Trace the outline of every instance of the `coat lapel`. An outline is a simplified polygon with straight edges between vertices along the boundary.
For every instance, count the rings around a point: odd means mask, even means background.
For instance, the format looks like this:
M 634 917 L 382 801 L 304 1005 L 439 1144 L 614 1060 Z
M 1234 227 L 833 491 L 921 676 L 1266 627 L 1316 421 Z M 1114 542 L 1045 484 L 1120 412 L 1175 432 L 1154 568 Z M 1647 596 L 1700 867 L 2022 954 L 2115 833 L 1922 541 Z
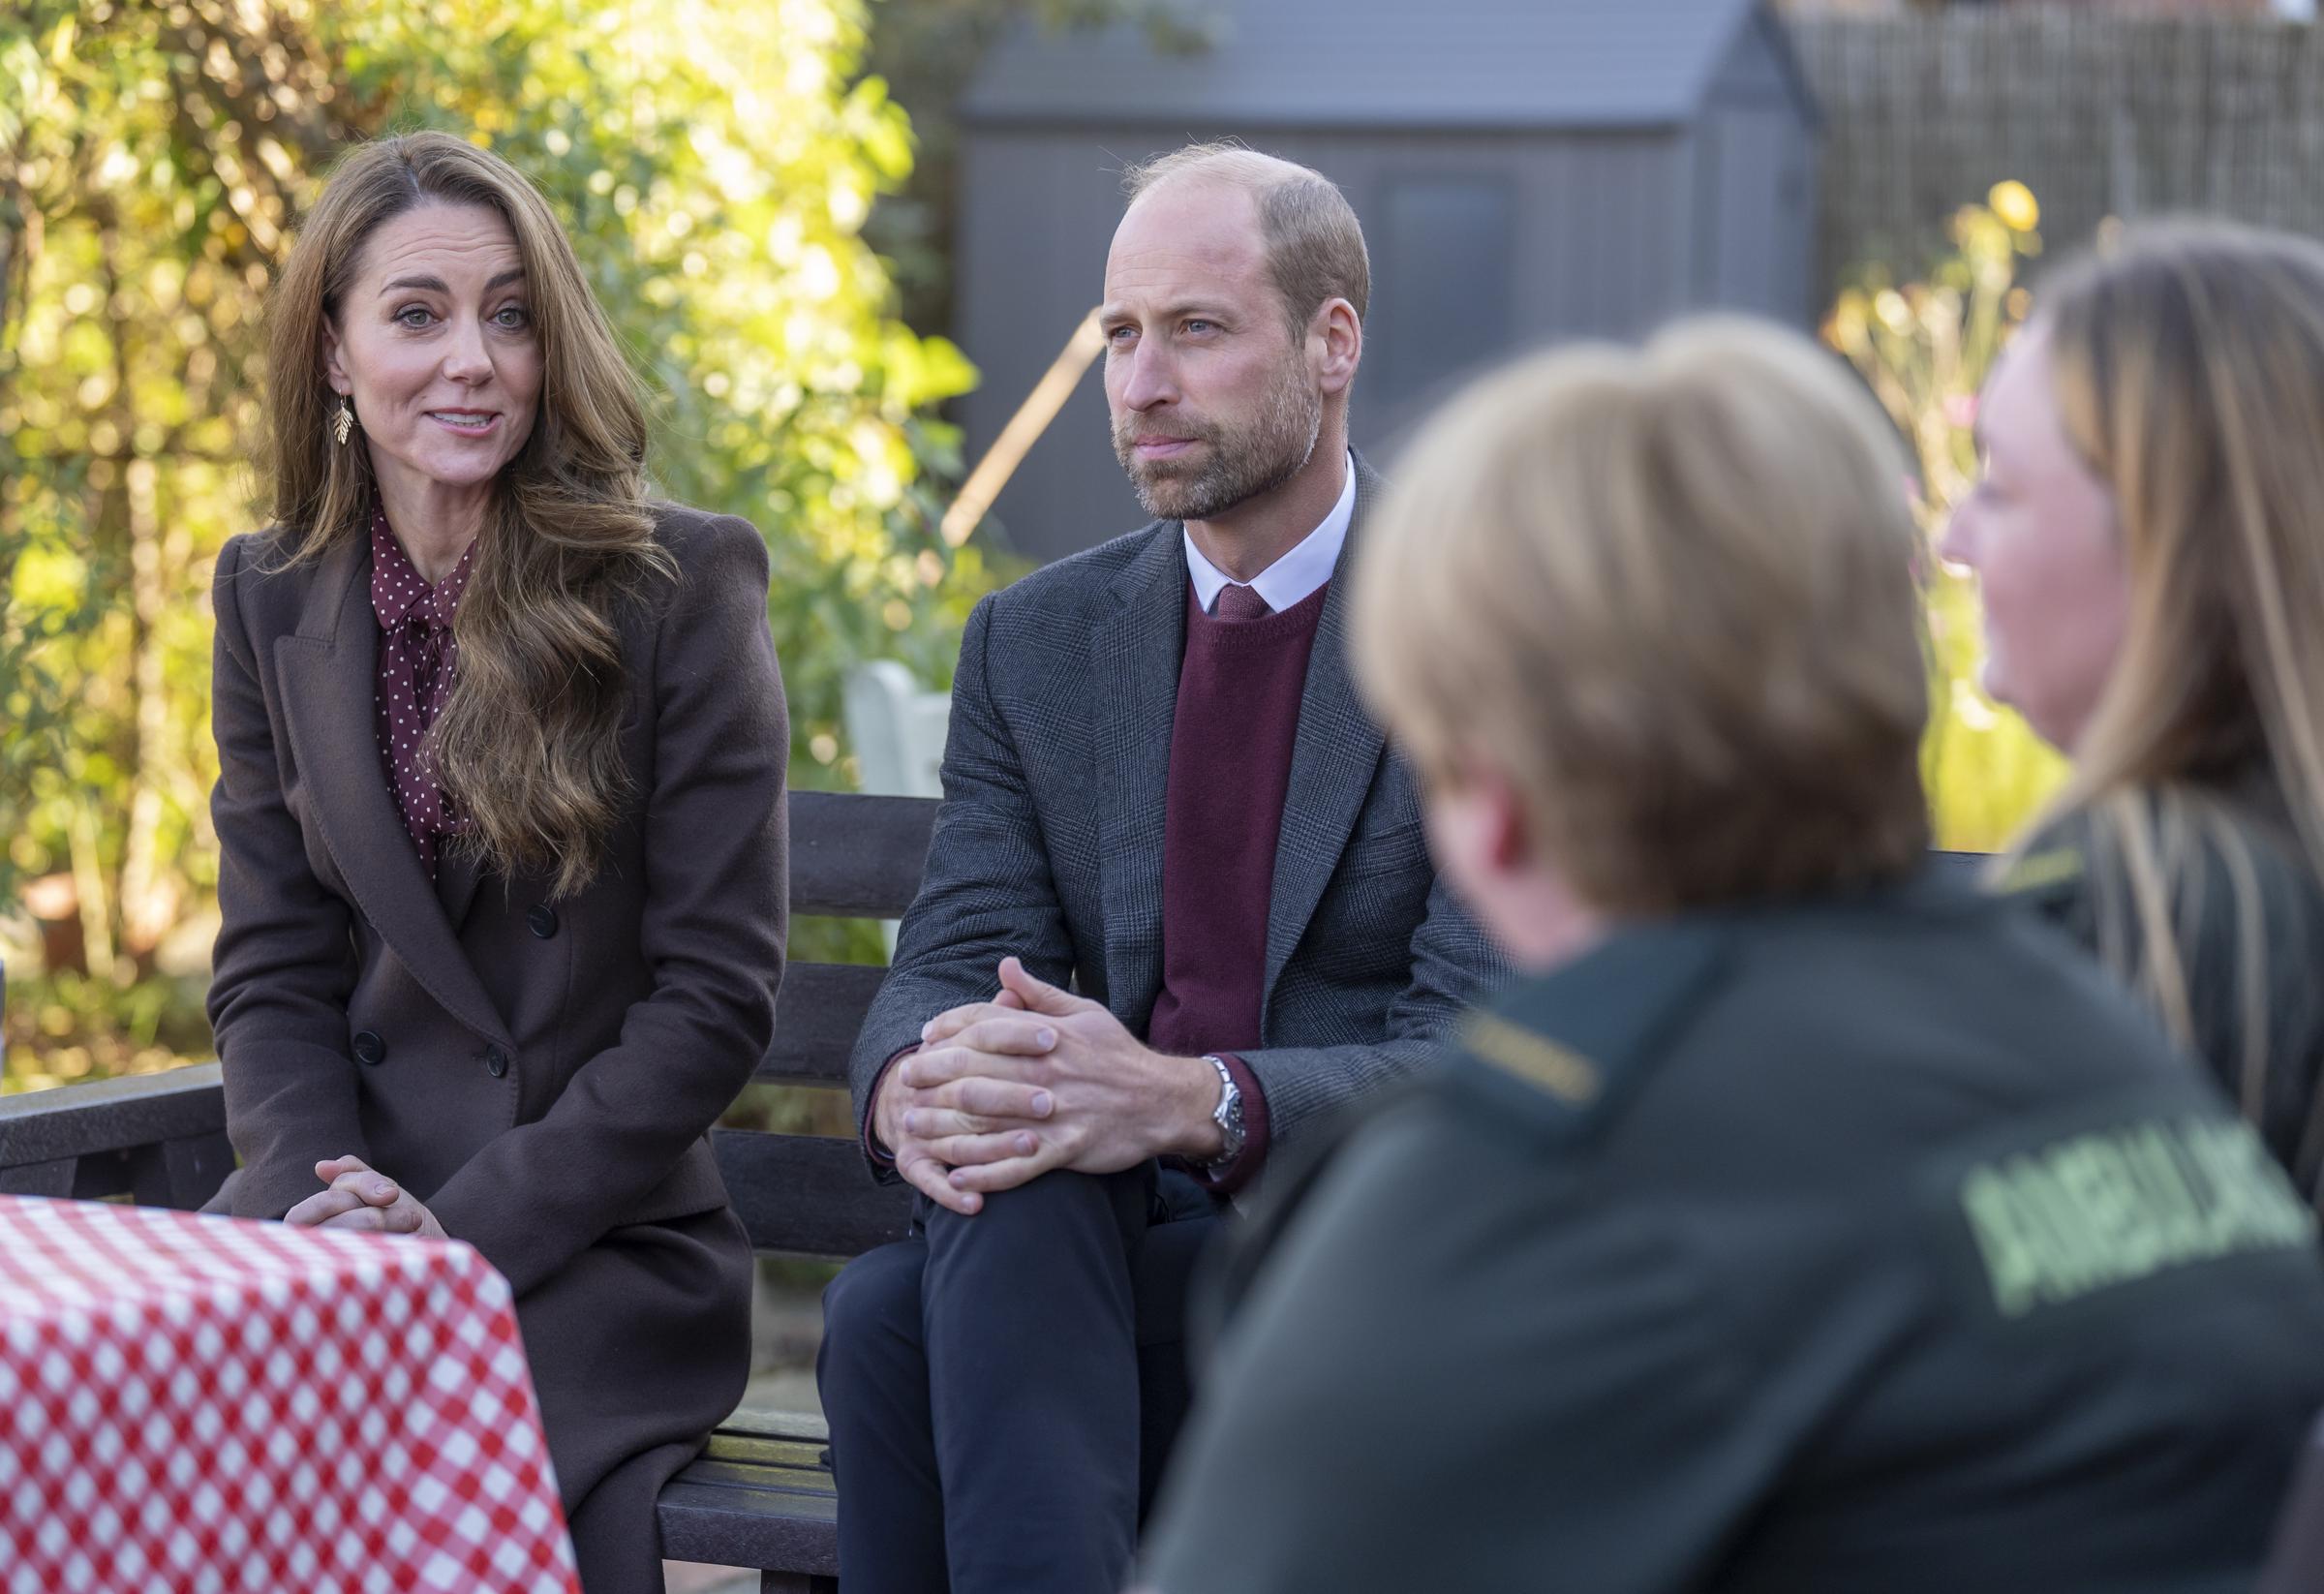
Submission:
M 1114 1011 L 1135 1029 L 1143 1026 L 1161 984 L 1164 846 L 1170 755 L 1184 642 L 1187 568 L 1180 531 L 1176 522 L 1159 523 L 1144 551 L 1109 586 L 1115 620 L 1092 640 L 1093 685 L 1116 702 L 1097 715 L 1094 750 L 1100 772 L 1101 885 L 1109 1000 Z
M 1289 958 L 1305 930 L 1338 864 L 1381 761 L 1386 736 L 1360 704 L 1349 667 L 1345 629 L 1350 560 L 1368 510 L 1382 489 L 1378 476 L 1358 457 L 1356 500 L 1349 534 L 1334 567 L 1312 650 L 1301 703 L 1270 891 L 1263 1011 Z
M 363 577 L 369 568 L 363 541 L 350 537 L 325 555 L 315 573 L 296 633 L 276 640 L 278 677 L 293 755 L 314 795 L 314 814 L 355 905 L 422 985 L 454 1018 L 479 1033 L 514 1049 L 507 1028 L 469 962 L 408 837 L 381 766 L 373 721 L 378 631 Z

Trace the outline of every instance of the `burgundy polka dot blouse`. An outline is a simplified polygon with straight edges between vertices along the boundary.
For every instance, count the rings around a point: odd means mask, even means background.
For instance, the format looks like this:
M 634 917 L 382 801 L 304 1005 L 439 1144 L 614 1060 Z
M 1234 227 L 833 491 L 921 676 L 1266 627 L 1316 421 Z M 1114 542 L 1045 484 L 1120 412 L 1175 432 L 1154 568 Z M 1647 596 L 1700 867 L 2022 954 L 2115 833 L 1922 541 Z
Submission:
M 423 579 L 394 538 L 382 509 L 375 508 L 371 530 L 372 555 L 371 600 L 381 630 L 375 690 L 375 724 L 382 764 L 392 793 L 427 874 L 435 878 L 440 841 L 459 828 L 455 806 L 431 772 L 426 754 L 426 735 L 449 695 L 457 662 L 452 622 L 475 555 L 473 542 L 452 571 L 433 587 Z

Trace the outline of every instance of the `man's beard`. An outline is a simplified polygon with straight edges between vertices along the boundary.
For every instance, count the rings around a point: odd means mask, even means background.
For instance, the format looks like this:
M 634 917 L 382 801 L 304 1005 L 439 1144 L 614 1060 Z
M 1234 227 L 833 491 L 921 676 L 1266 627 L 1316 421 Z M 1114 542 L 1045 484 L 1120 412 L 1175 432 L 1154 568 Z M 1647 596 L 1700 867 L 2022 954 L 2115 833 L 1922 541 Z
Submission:
M 1201 443 L 1200 465 L 1181 459 L 1140 461 L 1135 450 L 1141 417 L 1132 412 L 1116 418 L 1112 432 L 1116 452 L 1147 513 L 1163 519 L 1207 522 L 1283 484 L 1306 465 L 1320 437 L 1323 400 L 1307 379 L 1304 361 L 1288 357 L 1277 366 L 1275 377 L 1250 426 L 1237 432 L 1188 417 L 1172 417 L 1167 435 L 1187 437 Z

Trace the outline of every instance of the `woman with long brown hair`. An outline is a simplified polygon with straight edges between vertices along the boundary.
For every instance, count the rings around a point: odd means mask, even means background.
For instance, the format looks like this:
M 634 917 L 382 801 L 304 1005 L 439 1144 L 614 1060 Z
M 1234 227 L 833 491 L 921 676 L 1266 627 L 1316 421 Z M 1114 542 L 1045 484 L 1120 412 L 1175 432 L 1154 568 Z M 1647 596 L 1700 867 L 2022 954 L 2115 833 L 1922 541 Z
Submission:
M 2312 1202 L 2324 1193 L 2324 246 L 2289 235 L 2185 222 L 2134 230 L 2113 252 L 2080 261 L 2040 291 L 2036 314 L 1992 375 L 1977 420 L 1984 471 L 1945 536 L 1943 553 L 1977 571 L 1985 602 L 1988 688 L 2074 760 L 2067 786 L 2014 854 L 2004 876 L 2090 946 L 2216 1074 Z
M 230 541 L 217 563 L 214 682 L 222 919 L 210 1002 L 239 1168 L 211 1205 L 242 1216 L 467 1241 L 511 1283 L 583 1576 L 591 1594 L 659 1588 L 654 1496 L 740 1395 L 748 1371 L 750 1250 L 719 1181 L 705 1134 L 766 1050 L 784 944 L 784 703 L 766 619 L 767 551 L 749 524 L 647 499 L 645 420 L 632 381 L 567 241 L 540 195 L 508 163 L 446 134 L 411 134 L 356 148 L 330 178 L 271 297 L 268 375 L 274 526 Z

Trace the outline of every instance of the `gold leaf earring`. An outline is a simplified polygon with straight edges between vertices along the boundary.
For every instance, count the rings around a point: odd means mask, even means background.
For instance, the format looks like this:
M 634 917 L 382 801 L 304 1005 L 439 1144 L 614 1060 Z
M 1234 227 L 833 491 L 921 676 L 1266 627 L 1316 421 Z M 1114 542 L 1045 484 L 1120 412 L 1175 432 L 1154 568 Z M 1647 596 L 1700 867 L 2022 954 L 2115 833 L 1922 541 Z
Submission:
M 337 444 L 344 445 L 348 441 L 354 419 L 350 402 L 346 396 L 342 396 L 342 402 L 330 424 Z

